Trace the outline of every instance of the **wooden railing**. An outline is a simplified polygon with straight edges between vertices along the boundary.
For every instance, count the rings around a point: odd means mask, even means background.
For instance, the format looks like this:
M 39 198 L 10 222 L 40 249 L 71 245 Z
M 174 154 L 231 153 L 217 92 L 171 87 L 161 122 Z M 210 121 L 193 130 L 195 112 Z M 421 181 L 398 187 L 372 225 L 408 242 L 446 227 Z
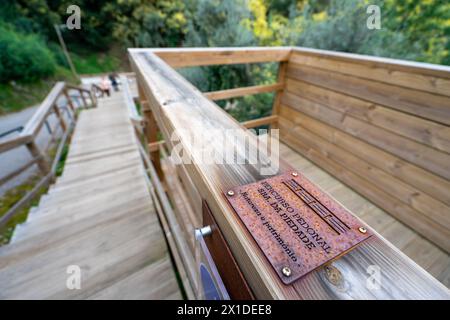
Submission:
M 384 210 L 449 253 L 450 245 L 450 67 L 414 62 L 303 48 L 293 48 L 286 74 L 286 86 L 278 113 L 281 140 L 310 160 L 321 167 Z
M 178 189 L 186 193 L 182 201 L 176 196 L 170 198 L 174 208 L 173 213 L 178 221 L 173 224 L 182 228 L 168 232 L 173 237 L 183 237 L 188 244 L 180 256 L 185 257 L 191 254 L 193 239 L 192 229 L 202 227 L 202 199 L 207 202 L 214 217 L 256 298 L 303 299 L 422 299 L 441 298 L 448 299 L 449 291 L 429 274 L 372 229 L 375 235 L 325 268 L 317 269 L 288 286 L 282 284 L 254 241 L 224 198 L 223 192 L 232 187 L 257 181 L 263 178 L 258 172 L 257 165 L 246 164 L 242 165 L 205 164 L 196 163 L 176 165 L 165 179 L 169 191 L 172 183 L 180 185 Z M 242 130 L 242 134 L 253 136 L 238 123 L 170 67 L 276 61 L 280 62 L 278 83 L 284 86 L 286 67 L 292 48 L 232 48 L 228 49 L 218 48 L 200 49 L 129 49 L 130 59 L 138 81 L 140 99 L 147 125 L 146 130 L 157 125 L 166 142 L 165 146 L 170 151 L 180 143 L 184 154 L 192 157 L 199 151 L 188 140 L 196 130 Z M 383 281 L 377 290 L 371 290 L 367 285 L 367 269 L 375 264 L 382 270 Z M 238 89 L 215 97 L 256 92 L 252 90 Z M 189 266 L 196 265 L 192 258 L 183 258 L 187 273 L 192 272 Z M 279 172 L 293 170 L 291 166 L 281 160 Z M 281 97 L 278 93 L 273 106 L 274 112 L 279 110 Z M 181 141 L 175 142 L 169 141 L 175 130 Z M 278 111 L 266 120 L 272 124 L 277 120 Z M 151 158 L 159 160 L 158 147 L 150 140 L 150 144 L 158 155 Z M 235 140 L 233 148 L 240 150 L 246 148 Z M 219 148 L 224 145 L 219 136 L 214 144 Z M 282 92 L 283 87 L 276 86 L 278 92 Z M 261 124 L 253 122 L 249 126 Z M 191 287 L 197 288 L 194 282 Z M 343 285 L 336 285 L 336 281 Z
M 96 107 L 97 100 L 92 87 L 88 89 L 58 81 L 17 136 L 0 141 L 0 155 L 14 149 L 21 147 L 26 147 L 32 156 L 31 160 L 1 178 L 0 185 L 7 183 L 36 163 L 42 175 L 42 177 L 28 193 L 3 215 L 0 219 L 0 227 L 4 226 L 16 213 L 33 199 L 41 188 L 49 184 L 55 178 L 56 167 L 64 146 L 69 138 L 74 126 L 77 116 L 77 110 L 80 106 L 77 99 L 81 99 L 82 103 L 81 108 Z M 42 148 L 38 147 L 37 138 L 44 126 L 49 130 L 49 142 Z M 50 148 L 57 139 L 57 135 L 61 130 L 62 134 L 56 147 L 56 154 L 51 161 L 49 154 Z M 55 126 L 51 129 L 48 119 L 53 113 L 57 119 Z M 66 107 L 58 106 L 58 100 L 63 97 L 66 101 Z M 75 91 L 76 96 L 69 93 Z
M 281 94 L 284 88 L 284 83 L 286 67 L 291 53 L 291 49 L 286 47 L 272 47 L 270 48 L 191 48 L 155 49 L 151 51 L 161 58 L 172 67 L 178 68 L 204 66 L 238 64 L 261 63 L 279 63 L 278 70 L 277 82 L 272 84 L 259 85 L 229 89 L 203 93 L 206 97 L 213 101 L 222 100 L 264 93 L 275 92 L 272 110 L 272 114 L 268 116 L 243 122 L 242 125 L 248 129 L 266 125 L 276 128 L 278 119 L 276 114 L 279 107 Z M 142 52 L 147 49 L 130 49 L 134 52 Z

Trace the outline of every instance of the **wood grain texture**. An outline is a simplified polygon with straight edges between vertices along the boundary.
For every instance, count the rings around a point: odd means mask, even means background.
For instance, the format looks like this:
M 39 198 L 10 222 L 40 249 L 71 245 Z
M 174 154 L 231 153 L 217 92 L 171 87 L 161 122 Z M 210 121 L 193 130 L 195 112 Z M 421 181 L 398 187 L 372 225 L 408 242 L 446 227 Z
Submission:
M 450 78 L 448 74 L 450 71 L 450 67 L 417 63 L 411 62 L 409 67 L 404 64 L 404 61 L 399 60 L 387 59 L 383 62 L 382 58 L 366 57 L 354 57 L 357 55 L 334 55 L 331 52 L 319 51 L 314 52 L 300 49 L 294 49 L 290 57 L 290 61 L 294 63 L 322 69 L 330 71 L 381 82 L 396 86 L 400 86 L 441 95 L 450 96 Z M 429 74 L 429 69 L 434 71 L 433 75 Z
M 233 98 L 240 97 L 257 94 L 277 91 L 282 89 L 283 85 L 284 84 L 276 83 L 275 84 L 263 85 L 259 85 L 247 87 L 236 88 L 224 90 L 208 92 L 205 92 L 204 95 L 208 98 L 215 101 Z
M 241 64 L 248 63 L 277 62 L 287 60 L 290 53 L 290 48 L 280 47 L 230 47 L 226 48 L 188 48 L 150 49 L 153 53 L 157 55 L 173 68 L 211 65 Z M 129 49 L 129 52 L 136 52 L 136 53 L 149 51 L 149 49 Z
M 291 79 L 287 79 L 287 91 L 327 106 L 332 109 L 349 115 L 363 121 L 399 135 L 448 153 L 450 152 L 450 128 L 444 125 L 417 117 L 376 104 L 372 102 L 356 98 L 304 82 Z
M 323 268 L 307 275 L 290 286 L 283 285 L 269 265 L 242 224 L 238 220 L 221 193 L 230 187 L 260 180 L 263 176 L 259 174 L 258 165 L 224 165 L 206 164 L 196 161 L 193 146 L 183 139 L 197 130 L 230 129 L 243 130 L 239 124 L 189 83 L 153 53 L 149 50 L 130 51 L 132 66 L 147 98 L 169 149 L 173 150 L 175 143 L 169 139 L 175 130 L 178 134 L 183 151 L 195 159 L 192 163 L 183 165 L 202 197 L 206 200 L 234 255 L 245 277 L 257 298 L 302 299 L 416 299 L 449 298 L 449 293 L 447 289 L 420 267 L 381 237 L 374 237 L 333 263 L 333 267 L 341 273 L 341 281 L 335 286 L 329 277 L 329 269 Z M 369 290 L 366 286 L 367 268 L 375 263 L 383 269 L 384 279 L 380 290 Z M 291 165 L 282 162 L 279 171 L 292 169 Z M 216 144 L 220 145 L 220 137 L 214 137 Z M 253 135 L 248 139 L 256 139 Z
M 437 122 L 448 125 L 450 124 L 450 119 L 449 98 L 447 97 L 413 89 L 393 86 L 389 84 L 382 83 L 337 73 L 333 73 L 320 69 L 293 63 L 289 63 L 287 76 L 343 93 L 363 99 L 372 101 L 390 108 Z
M 276 124 L 278 120 L 278 116 L 276 115 L 272 115 L 270 116 L 264 117 L 256 119 L 243 122 L 242 121 L 242 126 L 244 126 L 246 128 L 254 128 L 263 125 L 267 125 Z
M 410 186 L 402 183 L 380 170 L 371 166 L 352 154 L 333 145 L 307 130 L 283 118 L 278 122 L 282 131 L 281 138 L 315 163 L 319 163 L 325 169 L 331 173 L 387 211 L 422 234 L 426 236 L 446 250 L 450 250 L 447 240 L 450 236 L 449 219 L 449 208 L 423 193 L 419 192 Z M 437 210 L 428 210 L 432 206 L 437 206 Z
M 377 127 L 360 120 L 352 116 L 332 109 L 324 105 L 300 96 L 288 92 L 283 95 L 282 103 L 299 111 L 337 128 L 381 149 L 386 151 L 400 158 L 412 163 L 446 179 L 450 179 L 450 154 L 440 152 L 434 149 Z
M 449 252 L 450 182 L 450 103 L 449 90 L 450 68 L 425 64 L 299 48 L 295 48 L 291 54 L 287 69 L 286 87 L 283 92 L 279 123 L 283 123 L 282 139 L 286 139 L 306 156 L 318 163 L 399 219 Z
M 280 153 L 283 158 L 288 158 L 297 171 L 302 172 L 312 181 L 367 223 L 399 249 L 405 252 L 408 256 L 434 276 L 446 286 L 450 288 L 450 284 L 445 276 L 450 267 L 449 261 L 450 256 L 431 242 L 420 236 L 417 232 L 400 222 L 365 198 L 354 191 L 331 175 L 326 173 L 316 165 L 287 145 L 280 144 Z M 429 250 L 428 259 L 423 259 L 424 251 Z

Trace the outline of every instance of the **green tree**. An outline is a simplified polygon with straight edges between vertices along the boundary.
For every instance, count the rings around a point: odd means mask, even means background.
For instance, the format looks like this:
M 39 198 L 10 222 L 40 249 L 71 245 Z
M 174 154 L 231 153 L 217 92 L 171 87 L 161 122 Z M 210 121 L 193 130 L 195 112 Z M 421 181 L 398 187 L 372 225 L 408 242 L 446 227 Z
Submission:
M 186 14 L 188 18 L 187 31 L 183 45 L 189 47 L 199 46 L 208 47 L 226 47 L 253 46 L 258 45 L 258 40 L 245 22 L 252 18 L 252 14 L 244 1 L 238 0 L 222 1 L 192 0 L 186 2 Z M 251 64 L 249 65 L 237 65 L 215 66 L 183 69 L 179 71 L 202 91 L 213 91 L 265 83 L 273 80 L 275 65 Z M 228 101 L 219 101 L 219 105 L 226 109 L 236 118 L 241 121 L 259 117 L 268 114 L 271 108 L 272 94 L 261 94 L 261 95 L 245 97 L 240 99 L 232 99 Z
M 30 82 L 52 75 L 55 71 L 56 65 L 55 60 L 52 54 L 48 49 L 43 41 L 37 35 L 25 35 L 16 31 L 10 26 L 0 24 L 0 82 L 17 81 Z

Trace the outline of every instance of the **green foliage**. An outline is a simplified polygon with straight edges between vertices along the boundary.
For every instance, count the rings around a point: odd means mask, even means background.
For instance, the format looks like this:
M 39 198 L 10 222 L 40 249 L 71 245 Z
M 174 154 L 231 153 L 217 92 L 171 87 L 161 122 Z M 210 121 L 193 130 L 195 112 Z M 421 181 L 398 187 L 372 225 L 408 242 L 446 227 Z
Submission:
M 179 46 L 183 40 L 186 24 L 184 1 L 180 0 L 158 0 L 150 2 L 147 1 L 136 1 L 131 4 L 126 2 L 121 4 L 122 6 L 127 5 L 126 11 L 119 10 L 118 22 L 114 27 L 114 37 L 125 42 L 128 46 L 143 47 L 156 47 Z
M 63 34 L 79 73 L 95 73 L 117 69 L 121 63 L 118 58 L 110 58 L 110 50 L 121 50 L 116 56 L 125 56 L 125 47 L 155 47 L 202 46 L 206 47 L 296 45 L 324 49 L 444 64 L 450 65 L 450 2 L 443 0 L 410 0 L 406 1 L 382 0 L 141 0 L 2 0 L 0 6 L 0 81 L 4 83 L 11 80 L 34 81 L 53 73 L 55 64 L 68 69 L 66 60 L 57 41 L 53 25 L 64 23 L 68 16 L 66 9 L 71 3 L 81 7 L 81 30 L 63 30 Z M 276 66 L 268 65 L 240 65 L 191 68 L 180 71 L 203 92 L 273 82 L 276 74 Z M 259 95 L 254 98 L 246 98 L 218 103 L 242 118 L 262 114 L 270 109 L 270 98 Z M 382 16 L 382 30 L 369 30 L 366 26 L 367 14 L 366 9 L 369 4 L 380 5 Z M 12 64 L 17 65 L 17 70 L 11 68 Z M 2 21 L 14 28 L 6 27 Z
M 433 63 L 450 65 L 450 2 L 445 0 L 414 0 L 404 1 L 386 0 L 383 4 L 385 27 L 396 33 L 401 33 L 407 38 L 409 43 L 416 44 L 419 53 L 416 60 Z
M 89 74 L 104 73 L 116 70 L 120 67 L 120 60 L 116 57 L 111 54 L 105 53 L 90 53 L 78 54 L 72 53 L 71 55 L 74 65 L 76 69 L 79 74 Z
M 222 1 L 214 1 L 200 0 L 190 2 L 186 4 L 189 20 L 184 45 L 189 47 L 194 46 L 218 47 L 237 46 L 250 46 L 257 45 L 258 41 L 250 29 L 243 22 L 251 18 L 251 13 L 243 1 L 238 0 Z M 183 69 L 180 72 L 197 87 L 204 91 L 213 91 L 266 83 L 272 81 L 275 67 L 273 64 L 255 64 L 251 65 L 237 65 L 213 66 Z M 219 101 L 219 105 L 227 110 L 240 121 L 257 118 L 266 114 L 271 107 L 271 97 L 266 95 L 259 95 L 240 99 L 232 99 L 228 101 Z
M 52 75 L 55 71 L 56 65 L 54 57 L 43 42 L 36 35 L 24 35 L 5 25 L 0 25 L 0 82 L 5 82 L 13 80 L 18 81 L 31 82 L 41 78 Z
M 0 83 L 0 116 L 7 113 L 19 111 L 27 107 L 35 105 L 42 102 L 45 97 L 54 85 L 56 81 L 66 81 L 72 83 L 77 83 L 77 81 L 69 70 L 58 66 L 54 75 L 49 78 L 39 80 L 31 83 L 11 82 L 4 84 Z
M 339 0 L 317 1 L 312 0 L 304 3 L 301 9 L 291 10 L 289 22 L 285 29 L 283 42 L 288 44 L 323 49 L 411 60 L 449 64 L 449 44 L 450 6 L 447 2 L 439 0 L 435 1 L 409 0 L 411 1 L 377 0 L 368 1 L 360 0 Z M 381 30 L 371 30 L 366 27 L 367 15 L 366 10 L 368 5 L 378 5 L 381 10 Z
M 368 16 L 366 12 L 367 5 L 364 1 L 352 0 L 342 0 L 338 1 L 330 1 L 330 4 L 325 11 L 317 12 L 313 2 L 306 5 L 301 15 L 291 21 L 290 32 L 286 40 L 289 44 L 328 50 L 366 54 L 407 59 L 417 59 L 420 51 L 418 47 L 410 43 L 405 35 L 401 33 L 392 31 L 386 28 L 379 30 L 371 30 L 367 28 L 366 23 Z M 381 1 L 373 1 L 369 4 L 378 4 L 382 6 Z

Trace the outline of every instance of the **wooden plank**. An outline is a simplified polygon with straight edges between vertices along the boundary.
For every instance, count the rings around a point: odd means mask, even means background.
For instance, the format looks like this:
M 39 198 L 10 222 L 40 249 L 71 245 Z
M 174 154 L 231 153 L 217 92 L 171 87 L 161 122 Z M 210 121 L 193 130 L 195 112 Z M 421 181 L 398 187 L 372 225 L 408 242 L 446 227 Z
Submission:
M 231 89 L 209 92 L 205 92 L 204 95 L 209 99 L 214 101 L 227 99 L 263 93 L 277 91 L 283 89 L 283 84 L 279 83 L 264 85 L 260 85 L 245 87 Z
M 152 152 L 159 151 L 160 146 L 165 143 L 163 142 L 165 141 L 156 141 L 158 142 L 153 142 L 148 144 L 148 148 L 149 152 Z
M 448 258 L 448 254 L 444 252 L 425 239 L 418 236 L 410 242 L 405 248 L 404 251 L 408 256 L 412 257 L 415 261 L 426 269 L 430 269 L 434 262 L 438 260 Z
M 399 60 L 388 63 L 384 63 L 373 61 L 371 63 L 371 57 L 366 57 L 364 62 L 360 59 L 356 59 L 351 56 L 346 58 L 333 56 L 333 52 L 329 52 L 325 55 L 321 52 L 314 53 L 301 51 L 294 49 L 290 57 L 290 61 L 297 64 L 304 65 L 325 70 L 354 76 L 360 78 L 368 79 L 385 83 L 395 86 L 399 86 L 428 92 L 441 95 L 450 96 L 450 67 L 416 63 L 414 69 L 408 69 L 397 64 L 404 62 Z M 441 72 L 436 75 L 428 75 L 426 71 L 437 69 Z
M 176 246 L 175 258 L 179 254 L 183 266 L 180 271 L 182 274 L 185 270 L 189 279 L 186 289 L 186 293 L 189 297 L 198 295 L 198 289 L 199 287 L 194 258 L 190 253 L 186 241 L 181 237 L 182 233 L 169 200 L 166 194 L 160 179 L 154 166 L 143 147 L 139 148 L 146 166 L 149 179 L 149 186 L 150 192 L 155 200 L 156 208 L 160 207 L 161 209 L 157 211 L 160 216 L 160 220 L 169 240 L 173 239 Z
M 410 73 L 415 73 L 424 75 L 450 79 L 450 67 L 444 65 L 440 65 L 420 62 L 387 58 L 341 52 L 324 50 L 299 47 L 293 47 L 292 52 L 297 54 L 315 56 L 319 56 L 323 58 L 329 58 L 334 60 L 347 62 L 349 61 L 373 67 L 398 70 Z
M 145 102 L 145 97 L 141 87 L 138 85 L 139 98 L 141 102 L 142 106 L 142 111 L 144 119 L 145 119 L 144 126 L 145 137 L 148 143 L 154 143 L 158 142 L 158 127 L 153 114 L 151 110 Z M 161 167 L 160 154 L 159 149 L 153 151 L 151 151 L 150 154 L 151 159 L 154 164 L 158 174 L 161 177 L 163 177 L 163 172 Z
M 247 121 L 240 123 L 246 128 L 254 128 L 263 125 L 269 125 L 277 122 L 278 120 L 278 116 L 276 115 L 270 115 L 272 116 L 268 116 L 260 118 Z
M 170 227 L 166 217 L 166 213 L 163 211 L 161 202 L 158 198 L 157 193 L 149 178 L 148 180 L 148 184 L 151 195 L 153 200 L 155 204 L 155 208 L 158 215 L 159 219 L 161 225 L 171 252 L 172 257 L 177 270 L 184 289 L 185 294 L 189 300 L 195 299 L 194 288 L 196 281 L 190 282 L 190 278 L 195 276 L 195 274 L 192 275 L 187 272 L 191 271 L 185 265 L 183 259 L 184 255 L 180 248 L 178 248 L 176 238 L 181 236 L 178 234 L 173 234 Z
M 283 94 L 282 103 L 286 105 L 341 130 L 395 155 L 403 159 L 419 166 L 447 179 L 450 179 L 450 155 L 400 136 L 362 121 L 350 115 L 339 112 L 319 103 L 289 93 Z
M 233 186 L 251 182 L 262 179 L 257 166 L 249 165 L 205 165 L 199 161 L 185 166 L 201 195 L 207 202 L 251 288 L 258 298 L 348 299 L 381 298 L 389 299 L 414 298 L 449 298 L 449 293 L 445 288 L 422 269 L 384 240 L 376 237 L 370 239 L 332 264 L 345 276 L 345 282 L 349 284 L 345 290 L 332 284 L 324 275 L 323 269 L 310 273 L 290 286 L 283 285 L 269 265 L 242 224 L 236 221 L 234 213 L 224 198 L 222 192 Z M 173 142 L 168 139 L 176 129 L 183 148 L 190 156 L 196 150 L 182 138 L 193 133 L 197 125 L 206 130 L 219 129 L 223 130 L 230 129 L 243 130 L 237 122 L 205 97 L 182 77 L 152 53 L 130 51 L 132 66 L 151 106 L 169 149 L 174 147 Z M 385 278 L 379 291 L 370 290 L 366 288 L 367 266 L 377 264 L 382 268 Z M 292 169 L 289 165 L 283 163 L 279 171 Z M 221 142 L 220 137 L 214 137 L 218 146 Z
M 125 219 L 112 222 L 73 237 L 58 245 L 29 258 L 0 270 L 1 288 L 0 295 L 1 299 L 10 299 L 14 298 L 29 299 L 45 298 L 50 299 L 77 299 L 86 298 L 97 292 L 109 284 L 144 266 L 150 261 L 160 259 L 165 253 L 165 243 L 158 226 L 152 223 L 145 212 Z M 66 270 L 69 265 L 79 265 L 84 279 L 80 290 L 67 290 L 66 284 L 67 276 Z
M 23 130 L 21 133 L 22 136 L 27 136 L 31 135 L 32 136 L 36 135 L 42 126 L 45 120 L 51 109 L 60 95 L 64 92 L 65 84 L 64 82 L 57 82 L 33 115 L 28 121 L 25 125 Z
M 19 135 L 19 136 L 6 139 L 0 142 L 0 153 L 2 153 L 20 146 L 24 145 L 32 140 L 32 136 L 28 135 Z
M 308 99 L 322 104 L 342 113 L 351 115 L 359 119 L 389 131 L 446 152 L 450 154 L 450 127 L 431 121 L 420 118 L 367 101 L 343 94 L 304 82 L 293 79 L 287 79 L 286 90 L 295 95 L 304 97 Z
M 39 168 L 43 174 L 46 174 L 50 172 L 50 166 L 47 160 L 47 157 L 41 152 L 39 148 L 35 143 L 36 142 L 32 141 L 28 143 L 27 142 L 26 146 L 33 158 L 37 159 L 37 163 Z
M 353 153 L 358 150 L 363 150 L 363 152 L 357 152 L 358 156 L 373 165 L 383 170 L 396 177 L 402 181 L 414 186 L 426 193 L 450 206 L 450 194 L 446 191 L 450 189 L 450 182 L 421 168 L 411 164 L 396 157 L 353 136 L 304 114 L 296 119 L 304 126 L 321 137 L 329 141 L 334 143 L 344 150 Z M 281 110 L 289 107 L 285 106 Z
M 278 68 L 277 82 L 282 84 L 282 89 L 276 93 L 273 101 L 272 110 L 272 115 L 278 115 L 281 101 L 281 98 L 286 86 L 286 78 L 287 62 L 280 62 Z M 273 127 L 271 128 L 276 128 L 278 127 L 277 123 L 271 126 Z
M 27 237 L 28 230 L 26 224 L 19 225 L 25 230 L 18 239 L 4 247 L 0 251 L 0 269 L 10 266 L 23 260 L 29 259 L 33 256 L 65 242 L 66 239 L 73 238 L 80 234 L 94 230 L 100 226 L 119 220 L 128 215 L 131 217 L 143 212 L 146 212 L 151 215 L 148 204 L 144 202 L 149 199 L 141 197 L 139 203 L 129 204 L 131 203 L 122 203 L 117 206 L 111 206 L 102 210 L 98 210 L 95 216 L 91 215 L 89 217 L 83 216 L 76 219 L 76 223 L 72 222 L 62 227 L 50 228 L 45 232 L 37 233 L 31 237 Z M 156 224 L 157 221 L 155 215 L 152 218 Z M 38 211 L 35 215 L 39 215 Z
M 133 49 L 129 49 L 129 53 L 134 53 L 147 52 L 156 54 L 168 64 L 174 68 L 200 66 L 211 65 L 219 65 L 236 64 L 253 63 L 274 62 L 285 61 L 289 58 L 290 48 L 280 47 L 234 47 L 222 48 L 217 47 L 213 48 L 179 48 Z
M 448 125 L 450 124 L 450 117 L 449 98 L 443 96 L 395 86 L 354 77 L 342 74 L 332 73 L 319 69 L 293 63 L 289 63 L 287 72 L 287 76 L 293 78 L 363 99 L 371 101 L 403 112 Z
M 172 266 L 168 256 L 147 266 L 125 278 L 104 289 L 90 297 L 88 299 L 99 300 L 158 300 L 165 299 L 168 297 L 175 299 L 182 299 L 177 282 L 174 276 Z
M 339 145 L 333 137 L 328 131 L 333 129 L 303 114 L 285 106 L 282 110 L 283 119 L 292 121 L 295 127 L 289 129 L 298 129 L 299 134 L 303 136 L 312 133 L 322 138 L 328 143 L 327 150 L 336 153 L 335 160 L 344 162 L 348 166 L 348 170 L 358 170 L 362 176 L 372 177 L 372 181 L 376 184 L 382 186 L 385 190 L 389 190 L 392 195 L 396 195 L 399 199 L 410 205 L 417 210 L 427 215 L 432 214 L 435 218 L 436 222 L 441 223 L 450 229 L 450 206 L 445 205 L 443 202 L 428 195 L 427 190 L 422 191 L 414 184 L 405 183 L 398 179 L 382 166 L 374 166 L 367 162 L 363 154 L 360 149 L 346 149 Z

